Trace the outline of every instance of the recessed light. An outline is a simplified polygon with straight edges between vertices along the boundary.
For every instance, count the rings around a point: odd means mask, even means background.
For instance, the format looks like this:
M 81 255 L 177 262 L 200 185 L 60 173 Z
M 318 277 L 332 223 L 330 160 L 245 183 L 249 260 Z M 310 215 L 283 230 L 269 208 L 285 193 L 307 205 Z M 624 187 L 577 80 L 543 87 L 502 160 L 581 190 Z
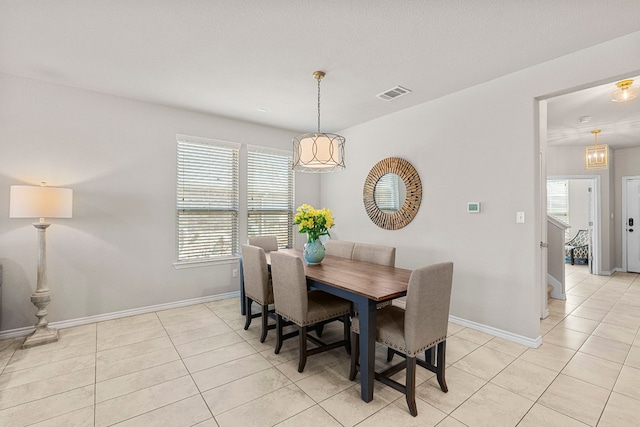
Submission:
M 578 121 L 583 124 L 586 123 L 587 123 L 591 120 L 591 116 L 582 116 L 578 118 Z

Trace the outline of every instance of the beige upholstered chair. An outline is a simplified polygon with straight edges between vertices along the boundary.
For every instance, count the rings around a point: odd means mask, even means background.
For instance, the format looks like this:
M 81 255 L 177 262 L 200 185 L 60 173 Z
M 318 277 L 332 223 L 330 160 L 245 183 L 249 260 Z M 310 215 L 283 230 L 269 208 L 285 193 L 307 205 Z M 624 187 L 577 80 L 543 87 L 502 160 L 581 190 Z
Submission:
M 416 363 L 436 373 L 439 385 L 444 392 L 448 391 L 445 379 L 445 365 L 446 343 L 453 269 L 453 263 L 447 262 L 419 268 L 413 271 L 410 278 L 407 294 L 406 310 L 392 305 L 377 311 L 376 340 L 388 347 L 388 361 L 391 361 L 394 354 L 403 355 L 406 360 L 376 375 L 376 379 L 404 393 L 411 415 L 416 416 L 417 410 L 415 399 L 415 373 Z M 351 358 L 350 380 L 354 380 L 359 368 L 358 363 L 359 352 L 358 341 L 359 325 L 358 318 L 354 317 L 352 325 L 352 340 L 354 347 Z M 406 367 L 406 387 L 389 378 Z M 426 362 L 417 359 L 417 354 L 425 352 Z M 437 346 L 436 355 L 433 348 Z
M 324 243 L 326 255 L 338 257 L 343 258 L 352 259 L 352 256 L 355 243 L 353 242 L 337 240 L 333 240 L 332 239 Z
M 360 243 L 355 243 L 352 259 L 358 261 L 363 261 L 385 266 L 394 267 L 395 265 L 395 258 L 396 248 L 389 246 Z M 376 304 L 378 309 L 391 305 L 391 301 Z
M 275 252 L 271 253 L 271 266 L 275 304 L 277 339 L 275 354 L 279 353 L 285 339 L 296 335 L 292 334 L 283 335 L 283 323 L 285 318 L 299 327 L 299 360 L 298 371 L 303 372 L 306 362 L 307 356 L 333 349 L 344 345 L 348 352 L 350 352 L 349 332 L 350 324 L 351 302 L 318 290 L 308 291 L 303 263 L 300 258 L 282 253 Z M 344 339 L 328 345 L 308 334 L 308 327 L 316 323 L 336 318 L 342 318 L 344 325 Z M 312 341 L 319 347 L 307 350 L 307 339 Z
M 270 279 L 266 260 L 265 251 L 260 247 L 249 245 L 242 245 L 242 264 L 244 283 L 246 318 L 244 329 L 247 330 L 251 323 L 252 318 L 257 317 L 261 317 L 262 321 L 262 329 L 260 342 L 264 342 L 267 335 L 268 329 L 272 329 L 276 326 L 269 327 L 268 322 L 268 305 L 274 303 L 273 291 L 272 284 Z M 251 306 L 254 301 L 262 306 L 261 314 L 252 314 Z
M 355 243 L 353 250 L 352 259 L 358 261 L 363 261 L 386 266 L 395 266 L 395 260 L 396 248 L 388 246 L 359 243 Z
M 278 251 L 278 243 L 277 238 L 274 234 L 269 236 L 259 236 L 249 237 L 248 242 L 249 245 L 256 246 L 262 248 L 265 252 Z

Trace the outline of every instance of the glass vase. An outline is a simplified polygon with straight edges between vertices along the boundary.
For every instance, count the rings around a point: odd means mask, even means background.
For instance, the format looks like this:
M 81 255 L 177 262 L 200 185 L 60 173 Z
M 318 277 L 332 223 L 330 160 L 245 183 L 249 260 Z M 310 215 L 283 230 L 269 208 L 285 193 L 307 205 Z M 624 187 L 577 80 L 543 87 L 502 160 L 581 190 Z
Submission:
M 303 253 L 305 259 L 309 265 L 315 265 L 321 263 L 325 256 L 325 249 L 322 243 L 318 238 L 312 241 L 305 243 Z

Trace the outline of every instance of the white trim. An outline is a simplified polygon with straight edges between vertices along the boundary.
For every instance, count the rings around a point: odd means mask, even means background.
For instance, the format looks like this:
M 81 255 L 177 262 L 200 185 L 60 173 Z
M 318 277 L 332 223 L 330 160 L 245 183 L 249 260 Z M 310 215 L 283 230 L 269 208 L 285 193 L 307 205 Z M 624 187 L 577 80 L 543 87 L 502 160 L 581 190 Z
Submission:
M 566 294 L 562 291 L 563 289 L 563 284 L 559 281 L 549 274 L 547 274 L 547 282 L 552 285 L 553 289 L 551 293 L 551 297 L 555 299 L 566 300 Z
M 513 342 L 537 349 L 542 343 L 542 338 L 540 335 L 535 339 L 528 338 L 526 337 L 478 323 L 450 315 L 449 318 L 449 322 L 473 329 L 482 332 L 505 339 L 509 341 Z M 406 308 L 406 301 L 402 300 L 393 300 L 393 305 L 403 308 Z
M 540 335 L 534 339 L 529 338 L 506 331 L 481 324 L 454 316 L 449 315 L 449 321 L 452 323 L 482 332 L 505 339 L 509 341 L 524 345 L 533 348 L 538 348 L 542 343 L 542 336 Z
M 228 141 L 217 139 L 180 134 L 176 134 L 176 141 L 180 141 L 201 143 L 214 144 L 224 146 L 235 149 L 240 149 L 242 144 L 237 142 Z
M 206 267 L 219 265 L 232 264 L 236 264 L 240 261 L 238 256 L 231 256 L 233 257 L 228 257 L 217 259 L 195 260 L 175 262 L 173 264 L 174 269 L 180 269 L 202 267 Z
M 48 323 L 50 327 L 61 329 L 88 324 L 110 320 L 142 314 L 187 306 L 225 299 L 233 298 L 239 296 L 239 291 L 235 291 L 227 293 L 202 297 L 186 300 L 149 306 L 109 313 L 57 322 Z M 24 327 L 0 332 L 0 340 L 8 339 L 25 336 L 34 331 L 34 327 Z

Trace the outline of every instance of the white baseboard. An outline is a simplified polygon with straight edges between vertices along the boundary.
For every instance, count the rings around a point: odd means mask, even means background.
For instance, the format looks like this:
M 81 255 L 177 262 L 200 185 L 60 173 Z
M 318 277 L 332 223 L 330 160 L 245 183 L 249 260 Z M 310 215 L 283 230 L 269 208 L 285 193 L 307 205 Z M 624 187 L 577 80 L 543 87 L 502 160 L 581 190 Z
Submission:
M 548 274 L 547 275 L 547 283 L 551 284 L 553 288 L 552 292 L 551 293 L 551 297 L 555 299 L 566 300 L 566 295 L 564 292 L 564 284 L 559 281 L 552 276 Z
M 62 321 L 49 323 L 49 326 L 57 329 L 61 329 L 115 319 L 164 310 L 225 299 L 231 298 L 239 296 L 239 291 L 235 291 L 227 293 L 179 301 L 132 309 L 109 313 Z M 34 331 L 34 326 L 29 326 L 0 332 L 0 340 L 8 339 L 25 336 Z
M 502 330 L 450 315 L 449 317 L 449 321 L 456 324 L 505 339 L 509 341 L 513 342 L 537 349 L 542 343 L 542 336 L 538 336 L 537 338 L 533 339 Z
M 495 336 L 523 345 L 534 348 L 538 348 L 542 343 L 542 337 L 538 336 L 536 339 L 532 339 L 509 332 L 471 321 L 453 316 L 449 315 L 449 321 L 453 323 Z M 406 302 L 403 300 L 394 300 L 393 305 L 403 308 L 406 308 Z

